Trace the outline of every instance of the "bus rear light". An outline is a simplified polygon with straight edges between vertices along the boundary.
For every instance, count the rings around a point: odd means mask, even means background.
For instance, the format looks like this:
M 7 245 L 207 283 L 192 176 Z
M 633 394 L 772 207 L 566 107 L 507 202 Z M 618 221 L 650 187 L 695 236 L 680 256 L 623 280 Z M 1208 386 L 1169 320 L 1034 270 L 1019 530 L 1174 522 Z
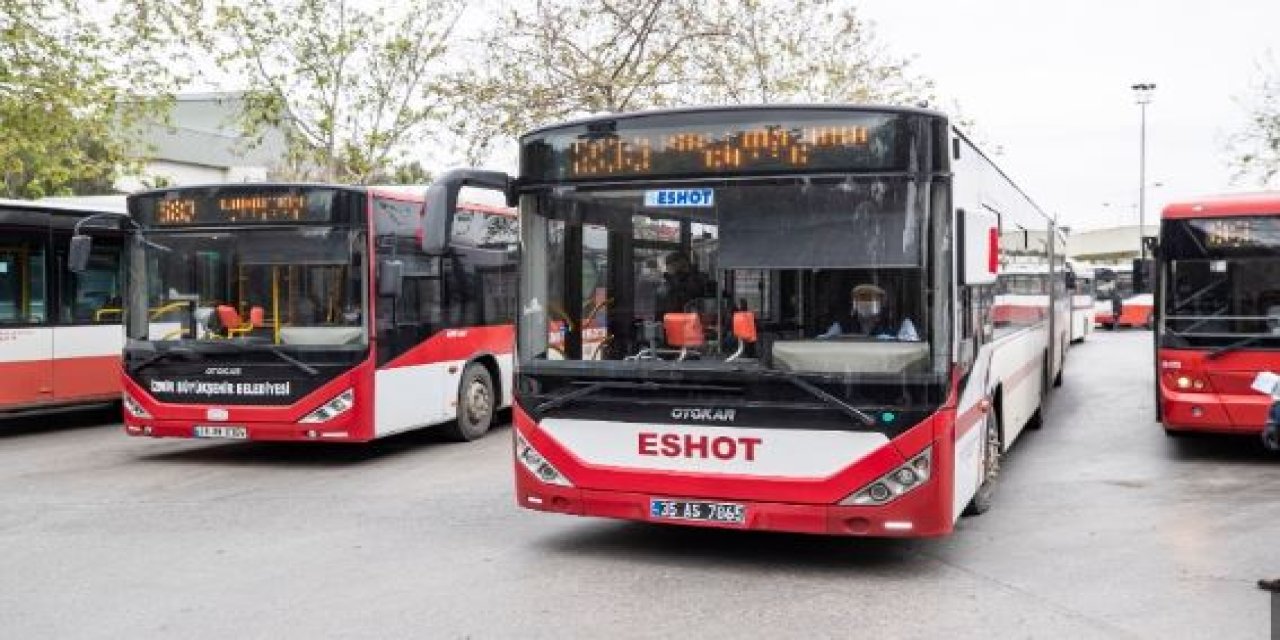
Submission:
M 134 418 L 149 419 L 152 417 L 136 400 L 126 393 L 122 395 L 122 404 L 126 411 Z
M 544 483 L 568 487 L 574 486 L 517 432 L 516 437 L 516 458 L 527 470 Z
M 931 446 L 912 459 L 872 482 L 840 502 L 841 505 L 872 506 L 884 505 L 892 501 L 925 483 L 929 479 L 931 468 Z
M 327 422 L 351 409 L 354 405 L 354 389 L 347 389 L 300 420 L 299 423 L 314 424 Z

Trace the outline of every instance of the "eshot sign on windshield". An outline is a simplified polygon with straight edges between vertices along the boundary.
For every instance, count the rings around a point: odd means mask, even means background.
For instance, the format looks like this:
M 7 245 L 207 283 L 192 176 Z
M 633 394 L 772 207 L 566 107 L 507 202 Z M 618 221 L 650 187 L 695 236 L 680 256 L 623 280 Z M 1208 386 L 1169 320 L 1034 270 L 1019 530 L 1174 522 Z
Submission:
M 692 207 L 709 208 L 714 206 L 714 188 L 686 188 L 684 189 L 664 189 L 646 190 L 645 195 L 645 206 L 649 208 L 661 208 Z

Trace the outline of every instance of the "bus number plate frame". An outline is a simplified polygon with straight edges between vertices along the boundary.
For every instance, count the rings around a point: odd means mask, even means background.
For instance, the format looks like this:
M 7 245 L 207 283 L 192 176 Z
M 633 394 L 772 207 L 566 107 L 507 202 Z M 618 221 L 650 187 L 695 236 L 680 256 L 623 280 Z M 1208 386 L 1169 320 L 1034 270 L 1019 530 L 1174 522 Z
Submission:
M 196 425 L 193 429 L 193 437 L 198 438 L 223 439 L 244 440 L 248 439 L 248 432 L 246 427 L 242 427 L 219 425 Z
M 746 520 L 746 506 L 741 504 L 709 501 L 697 501 L 651 498 L 650 503 L 650 517 L 654 520 L 706 522 L 720 524 L 743 525 Z

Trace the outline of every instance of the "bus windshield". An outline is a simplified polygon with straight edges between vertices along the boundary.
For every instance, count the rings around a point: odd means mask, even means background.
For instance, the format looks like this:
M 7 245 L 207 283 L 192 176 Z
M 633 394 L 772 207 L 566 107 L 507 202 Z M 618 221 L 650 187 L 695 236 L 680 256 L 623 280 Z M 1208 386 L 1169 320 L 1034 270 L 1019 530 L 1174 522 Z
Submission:
M 822 179 L 722 180 L 671 188 L 559 187 L 526 199 L 522 227 L 525 255 L 521 302 L 520 357 L 526 367 L 600 368 L 617 373 L 693 370 L 762 370 L 829 376 L 927 374 L 945 370 L 931 351 L 933 323 L 922 236 L 926 230 L 915 184 L 905 176 L 887 177 L 882 175 Z
M 129 337 L 133 340 L 260 343 L 287 346 L 364 345 L 368 337 L 363 327 L 364 233 L 345 226 L 308 226 L 292 228 L 283 227 L 152 231 L 137 240 L 130 267 L 131 287 Z
M 1166 220 L 1162 231 L 1161 254 L 1165 267 L 1165 326 L 1167 346 L 1220 347 L 1246 340 L 1259 347 L 1280 348 L 1280 216 L 1244 217 Z

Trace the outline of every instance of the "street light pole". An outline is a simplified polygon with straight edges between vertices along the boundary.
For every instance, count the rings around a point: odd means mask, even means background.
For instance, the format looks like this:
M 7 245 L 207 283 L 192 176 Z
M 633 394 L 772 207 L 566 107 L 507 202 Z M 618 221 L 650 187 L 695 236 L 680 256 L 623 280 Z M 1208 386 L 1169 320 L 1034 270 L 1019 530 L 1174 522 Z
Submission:
M 1140 107 L 1141 118 L 1140 131 L 1140 160 L 1139 183 L 1140 183 L 1138 204 L 1139 216 L 1138 232 L 1140 257 L 1144 260 L 1146 259 L 1146 248 L 1144 239 L 1145 229 L 1145 202 L 1146 180 L 1145 176 L 1146 144 L 1146 107 L 1151 101 L 1156 85 L 1152 83 L 1140 83 L 1131 85 L 1135 95 L 1135 101 Z

